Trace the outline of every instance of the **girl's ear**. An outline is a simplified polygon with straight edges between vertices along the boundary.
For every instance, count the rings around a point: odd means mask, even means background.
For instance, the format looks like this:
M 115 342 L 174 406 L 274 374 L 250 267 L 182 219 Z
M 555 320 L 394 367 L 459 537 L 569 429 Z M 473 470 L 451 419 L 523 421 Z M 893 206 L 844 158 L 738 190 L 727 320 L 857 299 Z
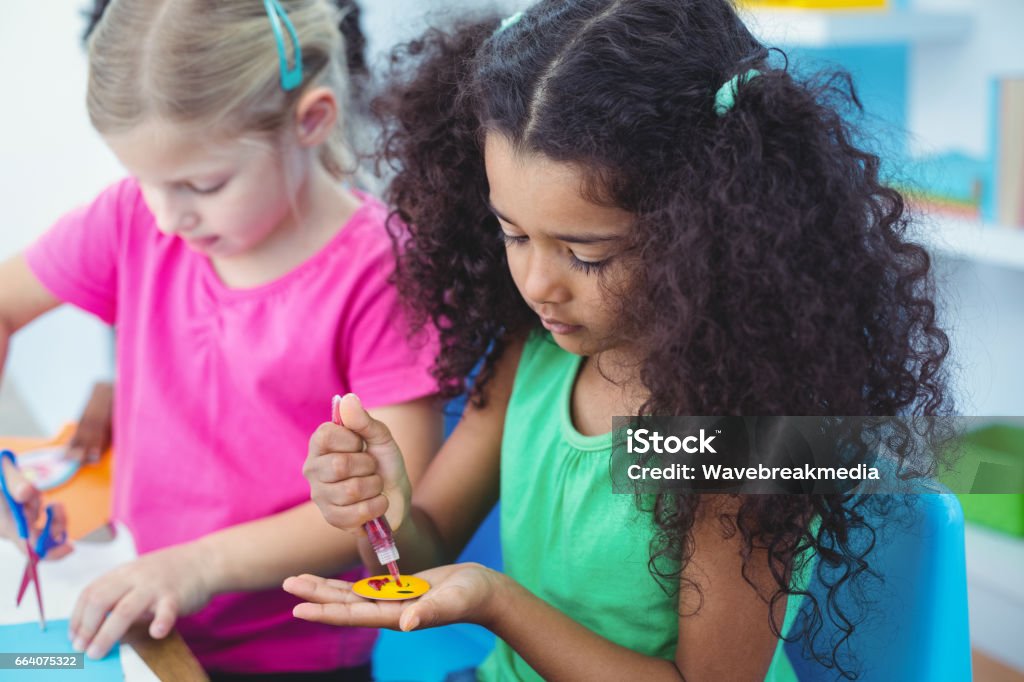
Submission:
M 315 87 L 310 89 L 301 96 L 296 107 L 296 135 L 299 142 L 302 146 L 313 147 L 318 146 L 327 140 L 334 128 L 340 114 L 335 94 L 327 87 Z

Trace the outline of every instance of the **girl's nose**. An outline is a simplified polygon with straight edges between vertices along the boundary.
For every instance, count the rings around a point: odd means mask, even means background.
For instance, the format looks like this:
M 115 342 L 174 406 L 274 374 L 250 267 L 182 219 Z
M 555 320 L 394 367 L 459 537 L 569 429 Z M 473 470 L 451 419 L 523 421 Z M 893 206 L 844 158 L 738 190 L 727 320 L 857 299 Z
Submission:
M 524 295 L 532 302 L 536 304 L 566 302 L 570 297 L 570 293 L 566 285 L 562 280 L 558 264 L 554 262 L 552 257 L 548 257 L 534 252 L 529 255 L 527 265 L 527 271 L 523 289 Z
M 198 224 L 198 217 L 185 202 L 168 195 L 152 196 L 146 196 L 149 207 L 155 218 L 160 231 L 169 235 L 176 235 L 191 232 Z

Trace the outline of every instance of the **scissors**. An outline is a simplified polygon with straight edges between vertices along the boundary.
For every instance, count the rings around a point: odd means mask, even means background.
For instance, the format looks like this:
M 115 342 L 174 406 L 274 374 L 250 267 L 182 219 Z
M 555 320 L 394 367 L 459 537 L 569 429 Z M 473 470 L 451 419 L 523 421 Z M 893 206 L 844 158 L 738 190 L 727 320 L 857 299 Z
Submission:
M 34 547 L 29 539 L 29 527 L 23 505 L 14 500 L 13 493 L 9 488 L 3 470 L 3 461 L 8 460 L 13 467 L 17 468 L 15 456 L 10 450 L 3 450 L 0 454 L 0 487 L 13 516 L 20 538 L 24 540 L 27 557 L 27 563 L 17 595 L 16 605 L 19 606 L 30 582 L 34 583 L 38 606 L 41 629 L 45 630 L 46 624 L 43 607 L 42 595 L 37 566 L 39 561 L 52 549 L 63 544 L 66 539 L 66 533 L 62 532 L 58 537 L 53 537 L 51 528 L 54 514 L 54 505 L 48 505 L 45 510 L 46 521 Z

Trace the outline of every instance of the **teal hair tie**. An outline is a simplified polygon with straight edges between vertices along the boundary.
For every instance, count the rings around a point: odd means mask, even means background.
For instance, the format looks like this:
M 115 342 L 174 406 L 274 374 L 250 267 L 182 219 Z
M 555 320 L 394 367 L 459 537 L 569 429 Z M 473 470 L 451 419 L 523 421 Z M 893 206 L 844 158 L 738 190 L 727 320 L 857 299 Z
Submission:
M 264 6 L 270 20 L 279 55 L 282 88 L 286 91 L 290 91 L 301 85 L 303 77 L 302 59 L 300 43 L 295 29 L 286 12 L 278 0 L 264 0 Z M 294 66 L 289 68 L 284 37 L 281 26 L 282 22 L 289 35 L 293 46 Z
M 722 85 L 716 93 L 715 98 L 714 111 L 720 117 L 729 112 L 734 106 L 738 88 L 741 83 L 745 83 L 758 76 L 762 75 L 760 71 L 756 69 L 750 69 L 744 74 L 736 74 Z
M 498 35 L 519 21 L 524 16 L 524 11 L 519 11 L 502 20 L 495 31 L 494 35 Z

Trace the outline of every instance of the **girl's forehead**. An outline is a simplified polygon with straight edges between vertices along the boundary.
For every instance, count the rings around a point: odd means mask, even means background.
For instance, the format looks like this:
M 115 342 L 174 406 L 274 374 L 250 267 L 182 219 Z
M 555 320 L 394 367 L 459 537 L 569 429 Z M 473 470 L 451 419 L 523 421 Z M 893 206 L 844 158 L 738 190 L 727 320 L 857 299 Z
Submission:
M 632 225 L 635 216 L 622 209 L 593 202 L 585 194 L 585 177 L 583 172 L 572 164 L 556 161 L 542 155 L 517 152 L 506 137 L 490 132 L 485 139 L 484 149 L 485 163 L 490 189 L 489 202 L 501 219 L 524 229 L 536 229 L 547 232 L 560 233 L 577 229 L 588 232 L 623 233 Z
M 230 164 L 243 163 L 266 151 L 267 145 L 258 145 L 254 141 L 202 131 L 197 127 L 153 119 L 139 124 L 126 131 L 105 135 L 104 139 L 118 158 L 135 174 L 154 177 L 185 176 L 209 172 Z

